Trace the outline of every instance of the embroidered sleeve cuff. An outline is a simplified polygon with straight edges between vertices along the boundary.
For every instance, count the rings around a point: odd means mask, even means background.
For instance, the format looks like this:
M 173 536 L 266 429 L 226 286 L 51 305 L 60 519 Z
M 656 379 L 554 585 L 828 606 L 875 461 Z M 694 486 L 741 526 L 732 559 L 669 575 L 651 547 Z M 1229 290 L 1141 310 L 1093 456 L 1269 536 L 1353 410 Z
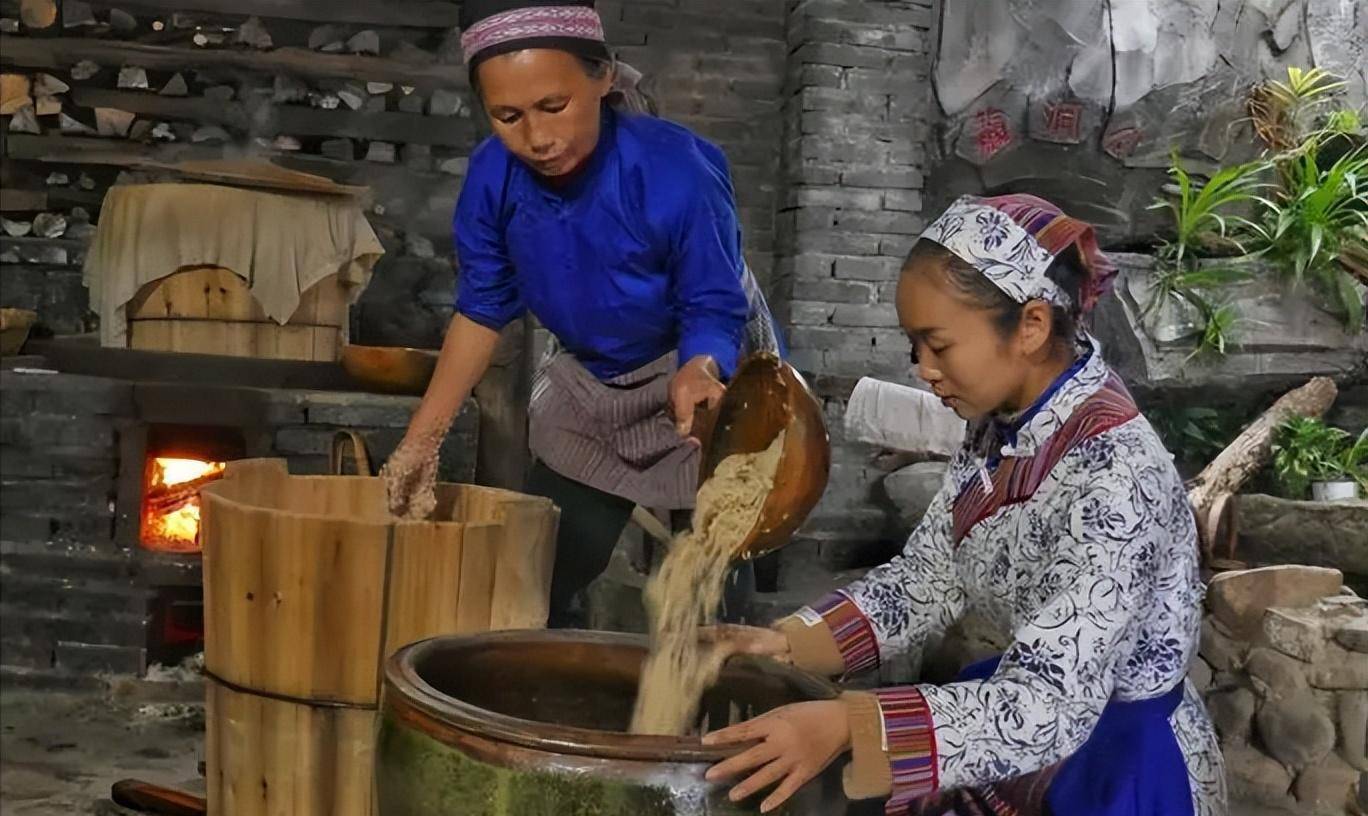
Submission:
M 819 619 L 810 624 L 798 616 L 791 616 L 778 622 L 774 627 L 788 638 L 791 659 L 798 668 L 816 674 L 831 677 L 842 674 L 845 670 L 844 660 L 828 627 Z
M 876 668 L 879 664 L 879 648 L 874 631 L 868 619 L 853 601 L 844 592 L 835 592 L 811 606 L 810 610 L 820 616 L 830 631 L 843 660 L 846 675 L 854 675 Z
M 888 756 L 883 747 L 883 724 L 878 698 L 869 692 L 845 692 L 840 699 L 846 704 L 849 717 L 852 761 L 843 771 L 843 786 L 846 796 L 853 800 L 880 798 L 886 797 L 891 793 L 893 778 Z
M 909 801 L 934 793 L 939 787 L 937 750 L 934 725 L 930 708 L 921 691 L 912 686 L 877 689 L 873 694 L 877 698 L 882 717 L 885 750 L 892 778 L 891 792 L 886 811 L 890 815 L 904 810 Z

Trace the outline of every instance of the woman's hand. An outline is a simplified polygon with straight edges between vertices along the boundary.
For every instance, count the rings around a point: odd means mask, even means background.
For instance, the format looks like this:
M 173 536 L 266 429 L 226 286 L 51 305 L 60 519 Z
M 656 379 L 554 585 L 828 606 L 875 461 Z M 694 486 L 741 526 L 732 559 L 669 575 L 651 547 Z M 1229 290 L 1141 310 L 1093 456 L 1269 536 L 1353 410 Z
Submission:
M 722 624 L 700 628 L 699 639 L 710 644 L 725 655 L 724 660 L 738 654 L 745 654 L 769 657 L 783 663 L 792 663 L 788 637 L 783 633 L 773 629 L 731 624 Z
M 413 520 L 424 520 L 431 516 L 436 506 L 435 487 L 436 483 L 440 438 L 414 440 L 406 437 L 387 460 L 380 473 L 386 487 L 389 510 L 396 517 Z
M 719 380 L 719 368 L 711 356 L 696 356 L 681 366 L 675 374 L 669 388 L 669 398 L 678 433 L 682 436 L 688 437 L 693 431 L 695 410 L 698 405 L 705 403 L 710 410 L 716 408 L 725 391 L 725 387 Z
M 847 705 L 839 699 L 794 704 L 776 709 L 755 719 L 708 734 L 702 739 L 705 745 L 715 746 L 758 741 L 759 743 L 712 767 L 705 776 L 708 781 L 728 780 L 746 774 L 746 778 L 730 790 L 729 799 L 736 803 L 768 787 L 779 784 L 761 803 L 760 812 L 767 813 L 779 807 L 806 783 L 818 775 L 838 756 L 850 748 L 850 727 Z

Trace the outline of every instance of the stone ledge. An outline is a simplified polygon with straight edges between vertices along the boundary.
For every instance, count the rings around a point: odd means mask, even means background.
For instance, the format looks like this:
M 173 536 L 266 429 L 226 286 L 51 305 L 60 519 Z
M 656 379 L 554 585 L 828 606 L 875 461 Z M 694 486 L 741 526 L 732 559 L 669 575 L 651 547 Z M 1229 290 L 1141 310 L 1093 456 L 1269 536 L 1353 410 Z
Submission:
M 1239 537 L 1236 558 L 1250 563 L 1269 564 L 1301 564 L 1334 568 L 1359 576 L 1368 576 L 1368 500 L 1337 502 L 1300 501 L 1259 494 L 1238 495 Z

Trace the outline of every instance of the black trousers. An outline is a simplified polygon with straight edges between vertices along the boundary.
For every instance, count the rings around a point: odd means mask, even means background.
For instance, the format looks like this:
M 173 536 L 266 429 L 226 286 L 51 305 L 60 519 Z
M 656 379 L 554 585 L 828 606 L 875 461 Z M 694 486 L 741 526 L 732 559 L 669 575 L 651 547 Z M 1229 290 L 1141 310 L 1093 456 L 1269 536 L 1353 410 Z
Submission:
M 574 609 L 575 598 L 606 570 L 613 552 L 635 506 L 633 502 L 558 474 L 540 462 L 535 462 L 529 475 L 525 492 L 551 499 L 561 510 L 557 547 L 553 570 L 548 627 L 553 628 L 583 628 L 588 621 L 584 613 Z M 734 569 L 727 579 L 719 618 L 726 622 L 739 623 L 744 621 L 750 598 L 755 589 L 754 571 L 750 562 L 744 562 Z

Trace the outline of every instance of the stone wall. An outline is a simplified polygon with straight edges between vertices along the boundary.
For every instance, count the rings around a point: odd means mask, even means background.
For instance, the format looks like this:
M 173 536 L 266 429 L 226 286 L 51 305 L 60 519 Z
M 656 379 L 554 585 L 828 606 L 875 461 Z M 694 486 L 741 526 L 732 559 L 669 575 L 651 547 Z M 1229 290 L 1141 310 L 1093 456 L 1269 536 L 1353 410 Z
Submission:
M 25 374 L 7 370 L 0 373 L 0 681 L 52 687 L 98 686 L 101 673 L 140 674 L 146 667 L 151 587 L 159 583 L 148 572 L 159 568 L 119 533 L 129 523 L 119 499 L 121 432 L 145 422 L 149 401 L 143 389 L 158 387 L 115 379 L 62 374 Z M 247 456 L 281 457 L 295 473 L 326 473 L 331 440 L 338 429 L 360 429 L 376 463 L 388 455 L 401 437 L 417 398 L 334 392 L 238 389 L 246 393 L 259 423 L 242 427 Z M 468 482 L 473 478 L 477 417 L 473 407 L 459 417 L 442 451 L 442 478 Z M 206 411 L 177 421 L 213 422 Z M 193 413 L 196 394 L 186 392 L 184 403 Z
M 1197 167 L 1248 156 L 1254 150 L 1243 106 L 1246 89 L 1268 75 L 1285 79 L 1287 66 L 1320 66 L 1347 78 L 1349 106 L 1364 103 L 1368 40 L 1368 10 L 1360 3 L 1337 0 L 1290 0 L 1283 2 L 1168 0 L 1116 3 L 1105 0 L 969 0 L 945 5 L 934 77 L 936 97 L 945 119 L 939 130 L 932 185 L 935 207 L 962 193 L 1028 191 L 1044 196 L 1102 227 L 1105 243 L 1147 243 L 1165 214 L 1146 210 L 1164 182 L 1172 146 Z
M 1368 761 L 1365 757 L 1365 739 L 1368 735 L 1368 602 L 1343 587 L 1337 570 L 1294 566 L 1218 574 L 1210 586 L 1210 615 L 1204 620 L 1201 653 L 1191 677 L 1203 692 L 1221 741 L 1234 809 L 1247 802 L 1298 816 L 1333 816 L 1361 812 L 1368 800 Z
M 5 218 L 22 230 L 45 212 L 65 217 L 66 227 L 17 237 L 0 233 L 0 305 L 37 309 L 41 332 L 76 333 L 91 329 L 79 258 L 97 223 L 104 192 L 113 182 L 150 178 L 128 169 L 142 162 L 256 155 L 345 183 L 371 186 L 375 197 L 369 216 L 388 252 L 353 317 L 359 342 L 437 346 L 452 304 L 451 216 L 472 147 L 487 132 L 460 63 L 455 2 L 406 3 L 401 13 L 381 4 L 372 12 L 338 9 L 337 18 L 317 3 L 304 11 L 251 0 L 224 14 L 121 11 L 70 0 L 57 23 L 31 30 L 12 17 L 0 22 L 0 67 L 57 90 L 32 106 L 0 116 Z M 625 60 L 642 71 L 663 112 L 720 144 L 731 161 L 749 261 L 763 281 L 771 272 L 778 183 L 780 112 L 785 63 L 784 0 L 606 0 L 598 4 L 611 42 Z

